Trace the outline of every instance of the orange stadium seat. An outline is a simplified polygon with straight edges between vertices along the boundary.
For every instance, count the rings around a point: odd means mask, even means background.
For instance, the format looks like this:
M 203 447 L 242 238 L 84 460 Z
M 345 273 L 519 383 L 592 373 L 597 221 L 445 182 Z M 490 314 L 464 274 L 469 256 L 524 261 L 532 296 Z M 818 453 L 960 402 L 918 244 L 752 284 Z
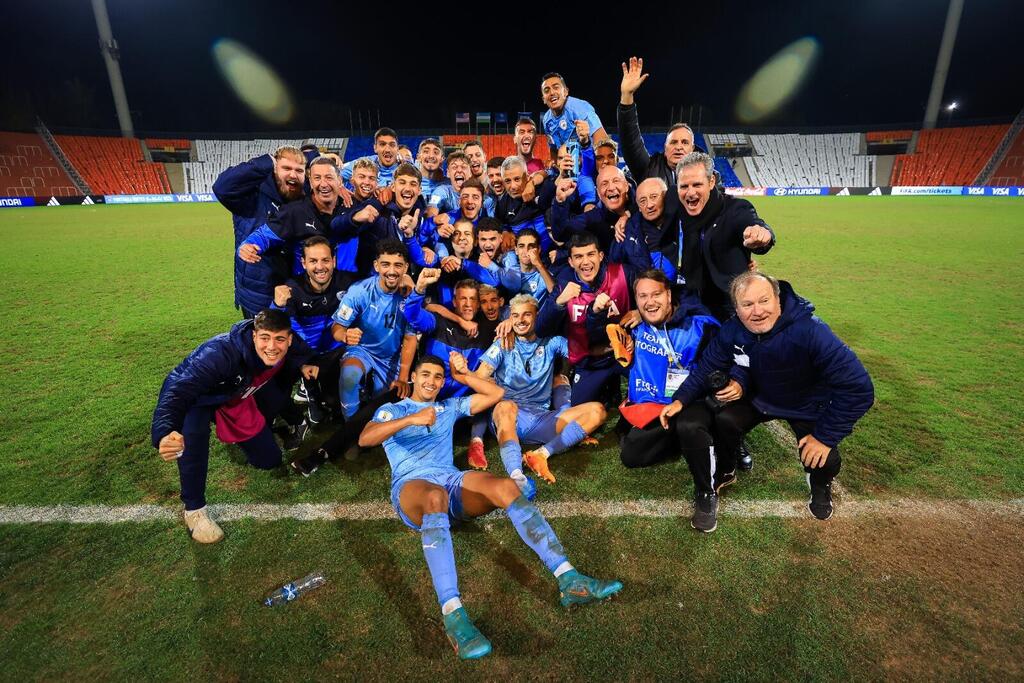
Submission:
M 169 151 L 188 151 L 191 147 L 191 142 L 186 139 L 146 138 L 144 141 L 147 147 L 152 150 L 155 149 Z
M 6 195 L 15 196 L 47 195 L 54 196 L 70 196 L 80 194 L 42 139 L 35 133 L 0 133 L 0 192 Z
M 124 138 L 56 135 L 57 143 L 95 194 L 142 194 L 149 193 L 164 194 L 172 192 L 163 164 L 144 161 L 140 140 Z
M 485 155 L 489 158 L 497 156 L 506 157 L 515 154 L 515 149 L 512 132 L 507 134 L 473 135 L 474 134 L 443 135 L 443 143 L 447 146 L 460 146 L 469 141 L 479 141 L 484 149 Z M 542 136 L 539 136 L 534 148 L 534 156 L 547 163 L 550 159 L 550 152 Z
M 1024 131 L 1018 133 L 1000 164 L 995 171 L 987 184 L 991 186 L 1019 186 L 1024 185 Z
M 892 144 L 909 142 L 913 134 L 913 130 L 900 130 L 898 131 L 871 131 L 866 133 L 866 142 L 871 143 Z
M 991 156 L 1008 129 L 1008 125 L 992 125 L 957 128 L 935 129 L 921 131 L 915 153 L 911 155 L 898 155 L 894 163 L 891 184 L 907 186 L 918 185 L 968 185 L 972 183 Z

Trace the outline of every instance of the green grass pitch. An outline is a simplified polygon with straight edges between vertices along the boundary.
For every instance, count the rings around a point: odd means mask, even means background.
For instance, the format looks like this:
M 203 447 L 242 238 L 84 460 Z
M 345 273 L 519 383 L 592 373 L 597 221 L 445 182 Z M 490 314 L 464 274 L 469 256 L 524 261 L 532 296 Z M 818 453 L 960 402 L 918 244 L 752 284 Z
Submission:
M 716 534 L 700 538 L 683 519 L 560 519 L 554 524 L 577 566 L 627 583 L 621 600 L 568 615 L 558 610 L 555 585 L 503 519 L 471 524 L 454 535 L 465 603 L 495 644 L 495 655 L 469 667 L 456 662 L 440 634 L 436 605 L 417 542 L 398 522 L 238 522 L 226 525 L 227 539 L 214 547 L 197 547 L 173 524 L 0 526 L 0 637 L 11 678 L 207 679 L 422 678 L 456 674 L 482 678 L 741 679 L 1022 676 L 1021 525 L 997 520 L 982 533 L 973 521 L 902 523 L 881 519 L 843 520 L 841 509 L 835 521 L 722 518 Z M 759 259 L 763 269 L 789 281 L 862 359 L 876 382 L 876 405 L 844 444 L 843 488 L 854 498 L 1012 499 L 1024 497 L 1022 404 L 1024 310 L 1020 309 L 1024 203 L 1007 198 L 827 197 L 755 200 L 758 210 L 780 235 L 775 250 Z M 230 216 L 217 204 L 13 209 L 0 212 L 3 344 L 0 348 L 0 505 L 177 504 L 177 473 L 149 445 L 149 420 L 163 376 L 195 345 L 233 323 Z M 386 499 L 389 477 L 383 456 L 326 468 L 312 478 L 276 477 L 241 466 L 231 448 L 213 447 L 208 495 L 211 502 L 366 502 Z M 622 469 L 610 434 L 597 450 L 577 450 L 552 461 L 559 484 L 542 489 L 542 500 L 686 498 L 691 486 L 685 463 L 673 462 L 635 473 Z M 806 490 L 793 454 L 760 428 L 753 435 L 757 467 L 727 494 L 734 499 L 799 499 Z M 256 601 L 277 584 L 318 568 L 329 574 L 329 586 L 283 609 L 267 610 Z M 959 582 L 947 573 L 962 554 L 991 564 Z

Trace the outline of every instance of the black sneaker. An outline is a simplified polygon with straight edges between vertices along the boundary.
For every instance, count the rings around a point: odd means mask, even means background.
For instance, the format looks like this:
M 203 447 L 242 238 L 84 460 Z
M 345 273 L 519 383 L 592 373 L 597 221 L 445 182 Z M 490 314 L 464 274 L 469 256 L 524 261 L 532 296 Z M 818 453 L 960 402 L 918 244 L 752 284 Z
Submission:
M 322 449 L 318 449 L 316 452 L 304 458 L 293 461 L 289 463 L 290 467 L 305 477 L 309 477 L 315 472 L 327 461 L 327 453 Z
M 831 482 L 821 484 L 817 484 L 811 483 L 811 495 L 808 504 L 808 508 L 812 515 L 819 520 L 824 521 L 830 519 L 833 514 L 833 508 L 831 490 Z
M 718 496 L 712 492 L 699 492 L 695 495 L 694 504 L 694 511 L 691 521 L 691 526 L 695 529 L 702 532 L 707 533 L 713 532 L 717 527 Z
M 716 494 L 720 493 L 722 489 L 736 482 L 737 479 L 734 471 L 726 473 L 718 475 L 718 482 L 714 488 Z
M 292 396 L 293 402 L 300 404 L 305 404 L 310 402 L 310 398 L 304 380 L 300 380 L 295 391 Z
M 300 447 L 311 431 L 310 426 L 304 419 L 300 424 L 292 428 L 292 430 L 283 437 L 283 449 L 286 451 L 293 451 Z
M 738 467 L 742 471 L 747 472 L 751 471 L 753 467 L 753 459 L 745 442 L 741 442 L 739 450 Z
M 319 425 L 329 418 L 329 413 L 318 401 L 309 401 L 307 408 L 307 421 L 314 426 Z

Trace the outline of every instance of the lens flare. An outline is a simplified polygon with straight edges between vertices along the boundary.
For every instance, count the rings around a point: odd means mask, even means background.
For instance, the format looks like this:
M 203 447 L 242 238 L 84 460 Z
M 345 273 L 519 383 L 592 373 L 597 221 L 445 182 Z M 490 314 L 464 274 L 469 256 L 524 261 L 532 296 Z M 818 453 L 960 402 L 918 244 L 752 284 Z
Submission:
M 284 82 L 266 62 L 239 42 L 226 38 L 216 40 L 211 50 L 214 61 L 225 80 L 236 95 L 255 115 L 272 124 L 283 124 L 288 122 L 294 114 L 294 105 L 290 94 Z
M 737 98 L 735 110 L 737 119 L 744 123 L 755 123 L 761 121 L 775 113 L 789 102 L 802 88 L 819 56 L 821 51 L 818 41 L 812 37 L 804 37 L 783 48 L 758 69 L 750 79 L 742 88 Z

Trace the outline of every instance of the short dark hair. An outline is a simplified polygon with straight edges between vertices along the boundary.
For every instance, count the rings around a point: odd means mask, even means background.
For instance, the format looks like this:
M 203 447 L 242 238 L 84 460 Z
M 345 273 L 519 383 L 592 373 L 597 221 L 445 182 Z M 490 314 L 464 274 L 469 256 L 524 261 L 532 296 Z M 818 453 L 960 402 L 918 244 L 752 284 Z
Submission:
M 482 195 L 486 194 L 482 182 L 479 178 L 475 177 L 469 177 L 464 183 L 460 192 L 468 188 L 474 188 L 478 190 Z
M 652 268 L 643 271 L 637 275 L 633 282 L 633 289 L 635 294 L 637 283 L 642 279 L 649 279 L 658 282 L 671 292 L 672 284 L 668 277 L 662 270 Z
M 556 72 L 547 72 L 542 78 L 542 83 L 547 80 L 551 78 L 558 78 L 565 87 L 566 85 L 564 77 L 560 73 Z
M 396 178 L 400 176 L 408 176 L 415 177 L 418 181 L 422 181 L 422 174 L 416 166 L 408 162 L 402 162 L 396 170 L 393 177 Z
M 429 137 L 420 141 L 417 148 L 417 152 L 421 151 L 424 146 L 428 145 L 434 145 L 443 151 L 443 147 L 440 141 L 437 138 Z
M 403 242 L 393 239 L 386 239 L 381 241 L 377 245 L 377 249 L 376 254 L 377 258 L 384 255 L 400 255 L 408 264 L 410 261 L 410 257 L 408 249 Z
M 514 128 L 522 125 L 529 125 L 536 129 L 537 125 L 531 117 L 520 117 L 515 124 Z
M 483 151 L 483 145 L 479 140 L 475 139 L 471 140 L 465 142 L 462 146 L 463 153 L 468 147 L 475 146 L 479 146 Z
M 380 127 L 374 134 L 374 143 L 376 143 L 380 137 L 385 136 L 394 137 L 397 143 L 398 138 L 397 133 L 392 129 L 388 127 Z
M 328 247 L 328 249 L 332 251 L 330 241 L 322 235 L 315 235 L 302 242 L 302 255 L 305 256 L 307 250 L 315 246 L 323 245 Z
M 308 169 L 311 171 L 313 166 L 320 165 L 329 165 L 337 171 L 338 169 L 337 161 L 333 158 L 325 155 L 320 155 L 311 160 L 308 165 Z
M 568 252 L 571 257 L 573 247 L 574 248 L 582 248 L 592 246 L 597 247 L 598 251 L 601 251 L 600 245 L 596 236 L 589 232 L 586 232 L 574 233 L 569 242 L 568 247 Z
M 483 216 L 477 221 L 476 228 L 477 234 L 484 232 L 502 232 L 503 228 L 502 224 L 498 219 L 491 217 Z
M 540 240 L 541 242 L 539 233 L 535 229 L 527 227 L 520 230 L 516 235 L 516 242 L 518 242 L 518 239 L 523 236 L 531 236 L 535 238 L 539 244 Z
M 266 330 L 272 332 L 287 331 L 292 332 L 290 316 L 284 311 L 280 310 L 267 308 L 258 312 L 253 319 L 254 331 Z
M 486 168 L 490 169 L 493 168 L 500 168 L 504 160 L 504 157 L 498 156 L 489 158 L 486 164 Z
M 414 371 L 419 369 L 423 364 L 431 364 L 446 368 L 444 361 L 436 355 L 430 354 L 421 355 L 413 367 Z

